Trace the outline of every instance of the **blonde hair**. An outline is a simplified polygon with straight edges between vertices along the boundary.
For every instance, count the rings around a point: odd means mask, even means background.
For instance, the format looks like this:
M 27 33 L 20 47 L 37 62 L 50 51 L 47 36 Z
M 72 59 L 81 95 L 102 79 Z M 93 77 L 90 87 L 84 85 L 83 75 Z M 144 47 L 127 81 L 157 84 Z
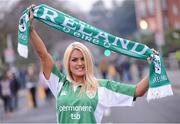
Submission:
M 70 44 L 67 48 L 64 54 L 63 62 L 65 70 L 68 72 L 66 72 L 67 74 L 67 78 L 70 82 L 74 82 L 74 81 L 71 74 L 69 64 L 70 59 L 72 51 L 76 49 L 82 52 L 84 59 L 86 73 L 85 76 L 85 80 L 84 84 L 81 89 L 81 93 L 86 90 L 92 92 L 90 93 L 95 92 L 96 92 L 97 88 L 97 82 L 98 82 L 95 76 L 94 75 L 94 68 L 93 63 L 92 56 L 89 50 L 86 46 L 79 42 L 74 42 Z

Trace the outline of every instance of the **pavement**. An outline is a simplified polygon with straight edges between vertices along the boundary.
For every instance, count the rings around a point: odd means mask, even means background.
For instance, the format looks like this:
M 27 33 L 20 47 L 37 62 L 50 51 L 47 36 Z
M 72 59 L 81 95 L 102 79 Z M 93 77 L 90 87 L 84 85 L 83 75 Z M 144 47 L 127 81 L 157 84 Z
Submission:
M 28 95 L 28 91 L 29 93 L 28 89 L 21 89 L 18 93 L 19 98 L 18 103 L 18 107 L 12 114 L 8 115 L 7 116 L 4 112 L 3 103 L 1 99 L 0 98 L 0 124 L 1 124 L 1 122 L 3 122 L 7 123 L 11 122 L 11 118 L 13 121 L 12 121 L 14 124 L 14 121 L 18 123 L 19 122 L 21 122 L 22 118 L 21 120 L 17 120 L 15 121 L 16 116 L 22 116 L 22 117 L 26 115 L 26 114 L 33 115 L 38 111 L 41 110 L 45 110 L 47 106 L 51 105 L 54 106 L 55 106 L 54 98 L 53 97 L 51 101 L 48 101 L 40 99 L 39 95 L 37 95 L 37 100 L 38 106 L 37 108 L 33 108 L 29 100 Z M 42 116 L 44 119 L 42 120 L 48 119 L 45 122 L 48 122 L 48 120 L 50 118 Z M 51 109 L 53 110 L 49 109 L 49 111 L 53 111 L 54 114 L 55 108 Z M 45 113 L 49 113 L 47 109 Z M 33 120 L 35 120 L 35 117 L 34 119 L 30 118 Z M 53 116 L 54 118 L 57 116 Z M 27 120 L 27 118 L 24 119 Z M 30 122 L 32 121 L 27 121 Z
M 178 70 L 168 70 L 167 73 L 168 76 L 170 81 L 171 81 L 173 91 L 179 94 L 180 94 L 180 77 L 179 79 L 180 75 L 180 69 L 176 69 Z

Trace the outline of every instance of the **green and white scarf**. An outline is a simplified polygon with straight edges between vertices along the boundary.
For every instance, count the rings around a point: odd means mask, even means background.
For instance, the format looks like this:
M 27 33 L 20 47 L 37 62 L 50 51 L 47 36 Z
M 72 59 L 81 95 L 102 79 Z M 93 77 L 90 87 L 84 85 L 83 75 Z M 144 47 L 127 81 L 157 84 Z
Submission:
M 155 55 L 151 49 L 145 45 L 141 43 L 136 42 L 121 38 L 115 36 L 97 28 L 90 25 L 75 18 L 62 12 L 43 4 L 33 8 L 34 16 L 34 18 L 56 29 L 88 42 L 102 47 L 113 51 L 127 56 L 143 60 L 145 60 L 149 57 L 152 56 L 152 58 L 149 64 L 150 69 L 149 76 L 149 88 L 147 96 L 148 101 L 152 99 L 161 98 L 167 96 L 173 95 L 170 82 L 166 73 L 165 65 L 164 64 L 161 56 Z M 21 17 L 19 22 L 18 39 L 18 53 L 22 56 L 26 58 L 28 57 L 28 53 L 29 33 L 30 26 L 29 15 L 29 11 L 30 10 L 26 9 Z

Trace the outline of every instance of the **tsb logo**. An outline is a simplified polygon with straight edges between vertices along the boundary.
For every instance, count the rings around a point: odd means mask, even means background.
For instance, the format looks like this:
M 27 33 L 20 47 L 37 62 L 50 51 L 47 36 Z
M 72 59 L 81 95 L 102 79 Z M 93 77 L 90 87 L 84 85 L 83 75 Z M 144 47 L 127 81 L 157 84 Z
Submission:
M 72 113 L 71 115 L 71 119 L 75 120 L 79 120 L 80 118 L 80 114 L 78 113 L 73 113 L 75 114 Z

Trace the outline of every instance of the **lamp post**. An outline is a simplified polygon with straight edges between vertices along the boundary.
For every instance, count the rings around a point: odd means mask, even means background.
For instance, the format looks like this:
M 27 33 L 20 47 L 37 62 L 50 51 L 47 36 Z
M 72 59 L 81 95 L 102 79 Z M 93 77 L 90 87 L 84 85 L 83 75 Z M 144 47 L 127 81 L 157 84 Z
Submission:
M 155 0 L 156 10 L 156 20 L 157 24 L 156 27 L 157 25 L 156 29 L 155 38 L 155 42 L 158 48 L 161 52 L 162 54 L 162 47 L 164 44 L 164 32 L 163 27 L 162 14 L 160 2 L 160 0 Z
M 8 34 L 7 37 L 7 47 L 4 51 L 4 55 L 5 61 L 8 65 L 9 64 L 10 69 L 14 69 L 15 68 L 14 63 L 15 59 L 15 55 L 12 44 L 12 38 L 10 34 Z

